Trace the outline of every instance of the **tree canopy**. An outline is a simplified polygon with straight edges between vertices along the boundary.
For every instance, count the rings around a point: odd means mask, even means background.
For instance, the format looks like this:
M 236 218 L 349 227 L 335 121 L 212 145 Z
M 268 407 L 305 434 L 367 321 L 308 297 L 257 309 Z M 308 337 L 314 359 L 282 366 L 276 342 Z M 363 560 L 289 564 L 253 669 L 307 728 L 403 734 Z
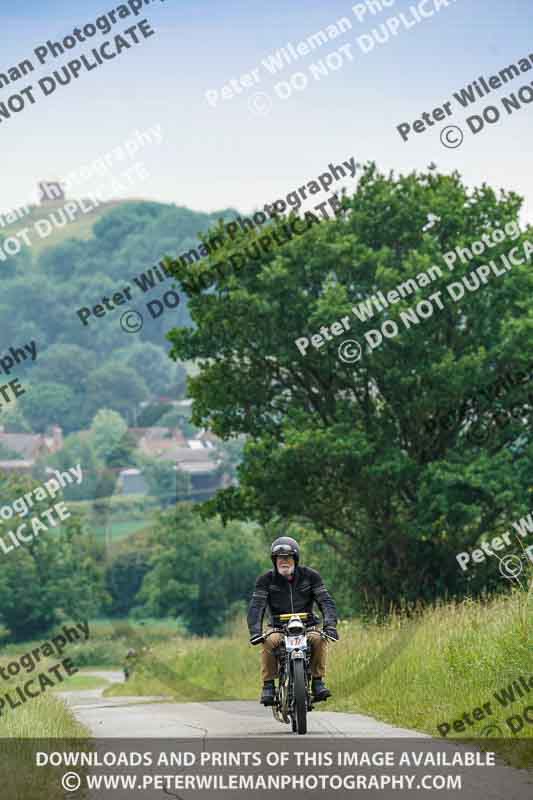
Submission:
M 52 528 L 3 556 L 0 571 L 0 620 L 14 639 L 28 639 L 40 635 L 59 622 L 76 619 L 86 619 L 96 614 L 106 599 L 104 587 L 103 562 L 104 551 L 87 531 L 83 530 L 79 520 L 73 515 L 57 528 Z M 0 474 L 0 506 L 9 503 L 32 488 L 27 480 Z M 42 501 L 34 502 L 33 515 L 38 514 L 48 508 L 50 502 Z M 15 527 L 11 522 L 1 521 L 0 526 L 0 536 L 5 537 L 7 531 Z
M 182 619 L 191 633 L 210 635 L 216 633 L 235 612 L 237 604 L 247 602 L 257 574 L 268 567 L 264 549 L 259 544 L 257 535 L 248 527 L 233 523 L 224 528 L 220 521 L 199 522 L 198 518 L 186 504 L 181 504 L 174 509 L 159 515 L 158 522 L 149 541 L 152 548 L 149 571 L 145 576 L 137 601 L 144 602 L 143 611 L 152 616 L 176 616 Z
M 239 486 L 225 489 L 203 507 L 206 514 L 222 513 L 224 519 L 298 520 L 311 525 L 348 566 L 362 602 L 385 605 L 402 597 L 410 599 L 476 591 L 495 584 L 496 558 L 483 574 L 462 575 L 454 554 L 476 544 L 482 535 L 497 532 L 527 508 L 533 450 L 530 419 L 525 414 L 506 427 L 494 428 L 492 440 L 480 444 L 467 435 L 472 424 L 492 423 L 496 410 L 524 398 L 525 387 L 517 387 L 482 412 L 464 399 L 511 367 L 523 371 L 529 364 L 533 332 L 530 302 L 533 278 L 529 262 L 515 267 L 502 278 L 494 280 L 407 330 L 399 316 L 423 298 L 519 245 L 530 231 L 496 245 L 486 254 L 447 269 L 442 254 L 481 239 L 482 235 L 519 219 L 521 197 L 483 185 L 469 191 L 457 173 L 445 176 L 433 170 L 401 176 L 381 174 L 375 164 L 366 164 L 353 197 L 343 199 L 344 213 L 334 220 L 311 223 L 305 233 L 267 252 L 251 248 L 258 240 L 256 231 L 243 231 L 198 265 L 169 260 L 170 269 L 189 290 L 189 308 L 195 327 L 172 330 L 173 358 L 198 359 L 200 373 L 189 380 L 189 393 L 194 398 L 193 423 L 210 428 L 224 439 L 247 433 Z M 431 267 L 440 264 L 442 276 L 363 323 L 351 311 L 353 306 L 378 291 L 386 293 Z M 339 360 L 337 347 L 345 337 L 364 343 L 364 333 L 387 320 L 398 322 L 400 334 L 370 353 L 366 347 L 356 365 Z M 351 320 L 350 332 L 319 349 L 310 347 L 304 357 L 294 342 L 346 316 Z M 443 407 L 458 409 L 454 425 L 434 423 Z M 229 263 L 228 256 L 247 247 L 247 256 Z M 279 219 L 269 229 L 280 232 L 287 220 Z

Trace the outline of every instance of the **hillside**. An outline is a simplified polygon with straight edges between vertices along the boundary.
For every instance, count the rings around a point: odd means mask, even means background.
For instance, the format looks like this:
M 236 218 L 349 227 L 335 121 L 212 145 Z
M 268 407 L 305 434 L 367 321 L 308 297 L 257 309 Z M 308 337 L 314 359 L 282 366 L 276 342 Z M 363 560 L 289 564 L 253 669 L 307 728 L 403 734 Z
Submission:
M 49 237 L 41 238 L 35 231 L 34 225 L 38 220 L 47 219 L 52 211 L 56 211 L 64 207 L 65 201 L 50 203 L 45 207 L 37 206 L 30 206 L 31 212 L 17 222 L 0 229 L 0 236 L 13 236 L 24 227 L 30 228 L 35 235 L 30 234 L 31 246 L 23 245 L 29 249 L 36 258 L 47 248 L 59 245 L 71 238 L 86 241 L 93 237 L 93 226 L 97 222 L 111 210 L 133 203 L 146 202 L 141 198 L 127 198 L 114 200 L 103 203 L 91 212 L 85 214 L 79 213 L 78 217 L 68 224 L 61 227 L 55 227 Z M 90 200 L 81 197 L 82 202 L 90 206 Z M 71 202 L 77 202 L 77 198 L 72 198 Z
M 112 408 L 134 425 L 140 403 L 161 396 L 181 397 L 184 389 L 185 369 L 168 360 L 169 345 L 165 335 L 173 326 L 191 324 L 186 295 L 180 292 L 178 306 L 154 317 L 146 309 L 148 301 L 157 303 L 165 292 L 172 289 L 173 280 L 138 285 L 133 280 L 140 275 L 147 275 L 165 254 L 173 255 L 198 246 L 200 233 L 205 232 L 221 217 L 234 216 L 229 209 L 210 214 L 158 202 L 138 201 L 131 199 L 110 202 L 62 227 L 55 228 L 49 237 L 40 240 L 34 224 L 61 208 L 61 204 L 33 208 L 30 214 L 16 224 L 0 230 L 0 237 L 26 227 L 35 246 L 23 248 L 4 262 L 0 318 L 6 347 L 33 341 L 36 347 L 35 364 L 30 358 L 14 365 L 11 375 L 20 378 L 26 391 L 22 400 L 3 409 L 0 418 L 10 431 L 29 430 L 40 432 L 59 421 L 65 434 L 87 428 L 99 408 Z M 145 319 L 144 328 L 133 335 L 121 329 L 119 312 L 114 309 L 102 319 L 92 316 L 87 326 L 82 324 L 76 312 L 81 308 L 90 308 L 128 285 L 134 293 L 132 303 Z M 27 317 L 28 307 L 35 309 L 30 322 Z

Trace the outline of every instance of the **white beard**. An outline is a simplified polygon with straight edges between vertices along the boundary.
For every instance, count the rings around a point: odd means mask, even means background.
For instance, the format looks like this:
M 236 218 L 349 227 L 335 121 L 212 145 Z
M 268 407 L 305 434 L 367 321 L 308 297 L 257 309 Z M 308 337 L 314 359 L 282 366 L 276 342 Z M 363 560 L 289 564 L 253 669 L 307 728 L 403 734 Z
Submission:
M 294 573 L 295 569 L 294 564 L 290 569 L 282 571 L 281 571 L 278 566 L 278 573 L 284 577 L 291 577 Z

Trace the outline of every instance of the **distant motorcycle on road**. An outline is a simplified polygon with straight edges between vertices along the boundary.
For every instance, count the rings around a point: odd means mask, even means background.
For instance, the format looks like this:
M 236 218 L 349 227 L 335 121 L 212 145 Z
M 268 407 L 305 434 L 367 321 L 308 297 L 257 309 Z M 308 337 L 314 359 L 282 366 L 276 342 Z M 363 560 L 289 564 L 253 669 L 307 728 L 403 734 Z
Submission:
M 303 620 L 308 617 L 307 613 L 290 613 L 279 615 L 280 621 L 288 620 L 283 629 L 284 637 L 279 647 L 278 655 L 279 667 L 278 683 L 272 708 L 274 717 L 277 721 L 292 725 L 292 731 L 299 734 L 307 734 L 307 712 L 313 709 L 313 699 L 311 689 L 312 678 L 311 673 L 311 653 Z M 336 641 L 322 631 L 321 637 L 330 641 Z

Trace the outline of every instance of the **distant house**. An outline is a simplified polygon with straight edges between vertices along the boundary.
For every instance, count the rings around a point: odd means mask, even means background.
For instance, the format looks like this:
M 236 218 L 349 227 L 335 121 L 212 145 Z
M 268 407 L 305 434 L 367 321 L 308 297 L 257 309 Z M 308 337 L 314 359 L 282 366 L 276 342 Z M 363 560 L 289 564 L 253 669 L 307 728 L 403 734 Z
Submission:
M 230 484 L 230 477 L 221 471 L 219 458 L 215 452 L 213 442 L 207 438 L 204 442 L 205 432 L 201 432 L 193 439 L 187 440 L 187 448 L 181 448 L 176 459 L 177 468 L 189 476 L 191 483 L 191 499 L 195 501 L 205 501 L 214 495 L 217 491 Z
M 215 434 L 208 430 L 203 429 L 198 432 L 194 438 L 199 441 L 200 441 L 210 448 L 213 448 L 222 441 Z
M 148 494 L 148 488 L 146 482 L 143 477 L 141 470 L 134 468 L 120 470 L 119 479 L 122 485 L 122 495 L 142 494 L 144 495 Z
M 30 460 L 4 460 L 0 462 L 0 471 L 10 472 L 24 474 L 31 474 L 35 462 Z
M 182 460 L 177 463 L 178 469 L 189 475 L 191 485 L 190 499 L 198 503 L 204 501 L 215 495 L 217 491 L 228 484 L 226 477 L 220 474 L 219 465 L 213 462 L 206 460 L 193 461 L 187 460 Z
M 229 484 L 229 479 L 220 473 L 220 463 L 214 451 L 213 434 L 201 430 L 194 438 L 186 440 L 180 431 L 156 426 L 151 428 L 130 428 L 129 431 L 136 440 L 138 449 L 144 455 L 157 460 L 172 462 L 178 470 L 188 475 L 191 483 L 190 499 L 194 501 L 203 501 L 214 495 L 219 488 Z M 140 469 L 126 469 L 121 471 L 120 476 L 124 494 L 147 494 L 147 487 Z
M 137 441 L 137 447 L 143 454 L 155 458 L 159 458 L 163 460 L 175 460 L 176 455 L 180 449 L 186 446 L 186 439 L 178 428 L 174 430 L 162 427 L 155 427 L 144 429 L 130 429 Z
M 53 426 L 44 434 L 6 433 L 0 425 L 0 443 L 21 456 L 20 460 L 8 459 L 0 461 L 0 469 L 10 472 L 31 473 L 36 461 L 41 457 L 55 453 L 61 450 L 63 446 L 63 435 L 61 426 Z

